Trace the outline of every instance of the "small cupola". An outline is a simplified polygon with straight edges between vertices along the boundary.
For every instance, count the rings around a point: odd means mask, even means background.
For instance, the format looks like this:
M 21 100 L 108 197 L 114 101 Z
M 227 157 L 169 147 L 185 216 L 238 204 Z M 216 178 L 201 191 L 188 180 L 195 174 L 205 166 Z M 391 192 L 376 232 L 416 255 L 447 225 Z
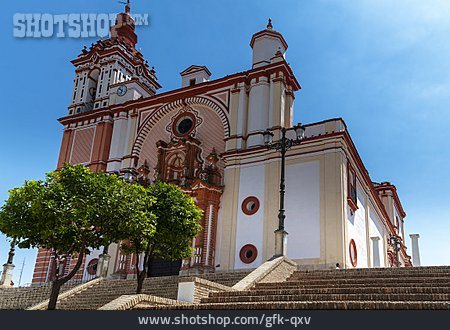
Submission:
M 282 54 L 283 58 L 288 47 L 287 43 L 281 34 L 273 29 L 272 21 L 269 17 L 267 28 L 254 34 L 250 42 L 253 51 L 252 60 L 252 68 L 263 66 L 271 63 L 271 59 Z
M 195 85 L 204 82 L 209 81 L 211 74 L 211 73 L 206 66 L 191 65 L 186 69 L 180 73 L 180 74 L 182 78 L 182 88 Z

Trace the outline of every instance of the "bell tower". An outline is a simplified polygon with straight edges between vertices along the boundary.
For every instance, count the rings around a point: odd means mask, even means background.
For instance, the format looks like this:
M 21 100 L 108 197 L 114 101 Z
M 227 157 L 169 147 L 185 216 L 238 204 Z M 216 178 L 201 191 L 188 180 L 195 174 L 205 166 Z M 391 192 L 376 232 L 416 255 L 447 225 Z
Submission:
M 138 40 L 135 30 L 135 23 L 130 14 L 130 5 L 128 0 L 125 6 L 125 10 L 117 15 L 115 23 L 110 29 L 110 38 L 105 40 L 99 40 L 88 48 L 85 46 L 81 53 L 71 62 L 75 67 L 75 75 L 71 101 L 68 111 L 69 116 L 85 112 L 99 110 L 114 104 L 118 104 L 137 99 L 154 95 L 160 87 L 154 69 L 149 67 L 142 54 L 135 46 Z
M 252 68 L 253 76 L 245 90 L 248 91 L 247 101 L 248 107 L 246 125 L 242 125 L 243 135 L 247 134 L 247 140 L 240 145 L 248 148 L 264 146 L 262 133 L 267 129 L 272 129 L 275 135 L 279 134 L 280 127 L 291 127 L 292 125 L 294 96 L 293 92 L 301 88 L 296 80 L 291 69 L 285 59 L 285 54 L 288 47 L 287 43 L 281 33 L 277 31 L 273 28 L 272 20 L 269 18 L 266 28 L 254 34 L 251 39 L 250 46 L 252 49 Z M 263 74 L 256 74 L 256 72 L 263 72 Z

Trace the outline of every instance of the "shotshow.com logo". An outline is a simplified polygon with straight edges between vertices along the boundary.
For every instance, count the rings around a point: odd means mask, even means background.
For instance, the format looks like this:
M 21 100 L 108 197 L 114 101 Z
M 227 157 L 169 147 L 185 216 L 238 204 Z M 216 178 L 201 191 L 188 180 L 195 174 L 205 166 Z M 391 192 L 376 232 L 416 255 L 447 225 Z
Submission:
M 67 36 L 71 38 L 86 38 L 99 37 L 101 38 L 109 36 L 111 26 L 115 24 L 117 19 L 122 17 L 116 14 L 95 14 L 91 13 L 73 14 L 62 14 L 56 15 L 50 14 L 28 13 L 17 13 L 13 15 L 13 36 L 19 38 L 49 38 L 54 37 L 63 38 Z M 149 14 L 130 14 L 136 25 L 149 25 Z

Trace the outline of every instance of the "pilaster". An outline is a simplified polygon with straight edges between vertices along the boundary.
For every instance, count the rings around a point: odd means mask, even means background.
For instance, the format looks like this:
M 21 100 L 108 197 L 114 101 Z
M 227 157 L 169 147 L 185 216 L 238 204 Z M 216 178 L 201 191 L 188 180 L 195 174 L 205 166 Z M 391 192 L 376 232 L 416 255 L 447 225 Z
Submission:
M 421 266 L 421 265 L 418 240 L 420 236 L 419 234 L 410 234 L 411 241 L 412 245 L 412 262 L 414 267 L 418 267 Z
M 132 155 L 132 150 L 134 142 L 136 137 L 137 125 L 137 111 L 133 110 L 129 115 L 127 130 L 125 141 L 124 157 L 121 164 L 121 169 L 134 168 L 137 164 L 137 160 Z
M 249 97 L 248 128 L 247 148 L 251 147 L 263 145 L 263 132 L 268 128 L 270 89 L 270 85 L 268 77 L 262 76 L 251 80 L 251 84 Z

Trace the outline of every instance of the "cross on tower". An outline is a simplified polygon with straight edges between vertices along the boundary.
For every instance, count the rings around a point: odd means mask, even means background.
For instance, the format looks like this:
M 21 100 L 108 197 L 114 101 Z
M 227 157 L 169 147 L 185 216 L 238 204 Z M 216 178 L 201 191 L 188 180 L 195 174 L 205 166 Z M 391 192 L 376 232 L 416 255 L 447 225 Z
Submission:
M 130 0 L 125 1 L 127 2 L 122 1 L 118 1 L 120 2 L 118 3 L 125 4 L 125 11 L 126 13 L 130 13 Z

